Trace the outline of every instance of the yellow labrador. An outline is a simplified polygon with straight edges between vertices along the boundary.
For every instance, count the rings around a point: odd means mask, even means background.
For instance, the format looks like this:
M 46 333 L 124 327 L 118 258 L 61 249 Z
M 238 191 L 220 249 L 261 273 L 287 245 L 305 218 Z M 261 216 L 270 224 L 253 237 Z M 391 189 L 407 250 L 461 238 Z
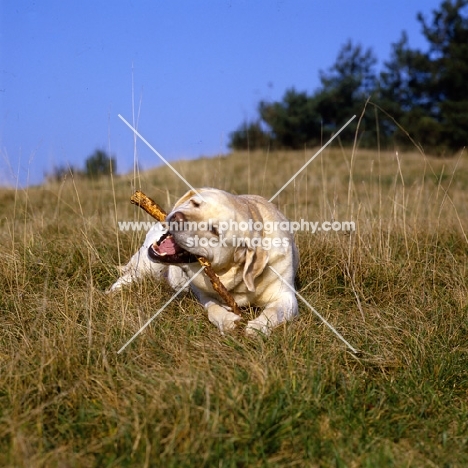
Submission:
M 262 197 L 254 195 L 235 195 L 214 188 L 205 188 L 195 191 L 189 191 L 178 201 L 166 219 L 166 227 L 157 222 L 149 232 L 142 247 L 132 258 L 111 290 L 119 289 L 123 285 L 148 274 L 158 277 L 165 276 L 173 287 L 178 289 L 201 268 L 194 255 L 207 258 L 223 284 L 232 295 L 239 306 L 254 306 L 265 308 L 258 317 L 247 323 L 246 334 L 261 332 L 267 335 L 275 327 L 297 315 L 298 309 L 295 294 L 284 282 L 294 287 L 294 279 L 298 264 L 298 252 L 287 220 L 277 208 Z M 221 333 L 234 329 L 240 317 L 223 304 L 207 278 L 203 275 L 198 275 L 191 284 L 191 288 L 207 311 L 209 320 L 218 327 Z M 281 277 L 276 275 L 271 266 Z

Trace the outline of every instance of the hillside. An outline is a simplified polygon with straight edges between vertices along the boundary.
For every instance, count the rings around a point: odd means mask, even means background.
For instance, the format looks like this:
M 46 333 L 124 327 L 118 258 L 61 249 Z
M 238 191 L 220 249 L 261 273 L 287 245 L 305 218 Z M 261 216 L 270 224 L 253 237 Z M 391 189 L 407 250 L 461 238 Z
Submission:
M 265 338 L 248 339 L 239 331 L 222 338 L 191 294 L 176 299 L 120 356 L 115 353 L 173 294 L 167 284 L 146 280 L 113 296 L 104 293 L 118 276 L 117 266 L 126 262 L 141 243 L 145 232 L 119 232 L 117 221 L 150 220 L 128 200 L 138 187 L 167 209 L 188 189 L 166 166 L 139 174 L 94 181 L 67 179 L 20 191 L 0 190 L 0 409 L 0 466 L 30 466 L 120 466 L 463 466 L 467 464 L 468 320 L 468 157 L 465 153 L 451 159 L 424 157 L 417 153 L 399 154 L 343 148 L 323 151 L 274 201 L 290 219 L 316 221 L 355 221 L 357 231 L 349 235 L 337 232 L 297 233 L 301 261 L 296 288 L 362 355 L 354 358 L 302 302 L 298 319 Z M 272 196 L 315 152 L 242 153 L 175 163 L 174 167 L 196 187 L 211 186 L 238 193 Z

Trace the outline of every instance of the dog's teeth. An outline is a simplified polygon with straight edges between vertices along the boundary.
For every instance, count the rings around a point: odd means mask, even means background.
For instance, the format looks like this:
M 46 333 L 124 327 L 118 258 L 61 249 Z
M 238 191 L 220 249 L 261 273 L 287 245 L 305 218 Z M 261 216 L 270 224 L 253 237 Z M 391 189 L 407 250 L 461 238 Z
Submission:
M 167 253 L 165 252 L 159 253 L 158 251 L 158 255 L 161 256 L 167 256 Z

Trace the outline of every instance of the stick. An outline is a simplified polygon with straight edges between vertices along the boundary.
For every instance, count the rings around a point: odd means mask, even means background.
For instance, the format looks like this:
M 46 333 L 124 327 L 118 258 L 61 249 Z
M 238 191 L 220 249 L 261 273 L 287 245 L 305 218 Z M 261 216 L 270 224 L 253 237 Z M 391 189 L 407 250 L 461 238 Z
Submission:
M 155 202 L 150 198 L 146 196 L 143 192 L 139 191 L 135 191 L 130 200 L 134 204 L 140 207 L 159 222 L 164 222 L 167 215 L 163 209 Z
M 237 304 L 232 296 L 221 282 L 219 278 L 212 268 L 210 263 L 205 257 L 197 256 L 199 263 L 204 267 L 204 271 L 208 277 L 214 290 L 218 293 L 223 300 L 232 310 L 236 314 L 241 315 L 241 312 Z M 165 221 L 167 215 L 161 207 L 150 198 L 140 191 L 136 191 L 132 196 L 130 202 L 140 207 L 151 216 L 160 222 Z

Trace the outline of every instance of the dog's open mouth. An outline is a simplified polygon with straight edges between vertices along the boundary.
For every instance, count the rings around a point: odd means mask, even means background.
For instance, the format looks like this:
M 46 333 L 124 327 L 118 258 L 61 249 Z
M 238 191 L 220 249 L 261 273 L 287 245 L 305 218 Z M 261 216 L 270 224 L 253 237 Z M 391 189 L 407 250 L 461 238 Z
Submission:
M 197 261 L 197 257 L 189 252 L 185 250 L 176 243 L 172 235 L 168 231 L 156 242 L 151 245 L 148 250 L 148 255 L 151 260 L 162 263 L 167 263 L 171 264 L 176 263 L 192 263 Z

